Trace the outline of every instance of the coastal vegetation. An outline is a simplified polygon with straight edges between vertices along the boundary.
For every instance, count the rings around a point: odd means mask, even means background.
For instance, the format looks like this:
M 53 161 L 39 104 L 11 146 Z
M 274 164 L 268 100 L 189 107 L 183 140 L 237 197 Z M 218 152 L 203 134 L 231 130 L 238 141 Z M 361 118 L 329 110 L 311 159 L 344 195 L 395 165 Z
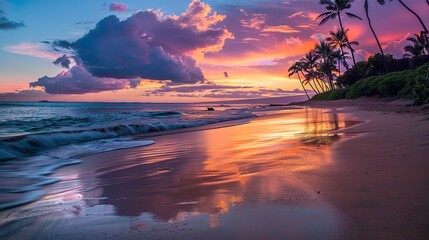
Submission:
M 403 59 L 396 59 L 391 55 L 385 53 L 373 26 L 369 12 L 369 0 L 364 1 L 364 8 L 367 21 L 379 49 L 379 53 L 372 55 L 365 61 L 355 61 L 355 48 L 359 46 L 358 42 L 350 40 L 348 34 L 349 29 L 345 29 L 341 18 L 345 16 L 353 19 L 362 20 L 362 18 L 348 11 L 351 7 L 354 0 L 320 0 L 320 4 L 324 6 L 327 11 L 318 16 L 321 25 L 338 18 L 339 30 L 330 31 L 327 38 L 318 42 L 304 57 L 294 63 L 289 69 L 289 76 L 296 75 L 305 91 L 307 85 L 317 94 L 311 98 L 317 100 L 353 99 L 363 96 L 374 96 L 396 98 L 405 98 L 414 99 L 414 104 L 422 104 L 429 103 L 429 41 L 427 28 L 421 17 L 402 1 L 397 0 L 406 10 L 414 15 L 424 30 L 407 38 L 409 44 L 404 47 Z M 385 5 L 385 0 L 376 0 L 381 5 Z M 310 98 L 306 90 L 307 97 Z
M 414 99 L 414 104 L 419 105 L 429 103 L 429 63 L 425 64 L 426 65 L 421 66 L 414 70 L 407 70 L 389 73 L 382 75 L 368 77 L 358 81 L 348 88 L 341 88 L 335 89 L 318 94 L 311 99 L 315 100 L 329 100 L 350 99 L 354 99 L 365 96 L 369 97 L 374 96 L 394 98 L 401 98 Z

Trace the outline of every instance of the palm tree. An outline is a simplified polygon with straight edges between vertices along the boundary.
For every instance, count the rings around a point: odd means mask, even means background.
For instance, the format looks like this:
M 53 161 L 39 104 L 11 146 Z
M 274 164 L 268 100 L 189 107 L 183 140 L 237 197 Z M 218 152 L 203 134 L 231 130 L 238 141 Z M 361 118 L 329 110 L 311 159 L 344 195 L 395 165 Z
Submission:
M 327 78 L 328 78 L 331 90 L 335 88 L 333 83 L 334 79 L 333 71 L 338 71 L 335 65 L 336 65 L 336 53 L 333 47 L 328 44 L 328 43 L 324 41 L 321 41 L 315 45 L 315 52 L 320 55 L 323 60 L 320 67 L 320 70 L 325 73 Z
M 348 30 L 347 28 L 346 32 L 344 32 L 340 29 L 336 31 L 337 32 L 331 31 L 329 33 L 330 35 L 331 36 L 326 38 L 326 42 L 327 40 L 331 46 L 339 48 L 343 57 L 343 59 L 339 61 L 346 67 L 346 70 L 350 69 L 349 68 L 349 66 L 346 60 L 344 59 L 348 58 L 346 56 L 347 53 L 344 52 L 344 47 L 347 47 L 346 34 Z M 352 45 L 358 45 L 360 44 L 356 41 L 354 41 L 349 43 Z
M 385 55 L 382 47 L 375 31 L 372 25 L 372 23 L 369 14 L 369 7 L 368 0 L 365 0 L 364 3 L 364 7 L 365 11 L 369 26 L 371 30 L 372 34 L 373 34 L 379 48 L 380 52 L 382 56 L 382 60 L 386 74 L 389 70 L 385 59 Z M 377 0 L 377 1 L 380 5 L 384 5 L 386 1 L 382 0 Z
M 422 26 L 424 30 L 424 31 L 426 34 L 429 33 L 429 32 L 426 26 L 423 21 L 417 13 L 415 12 L 405 4 L 402 0 L 398 0 L 403 7 L 404 7 L 416 17 Z M 427 0 L 427 1 L 429 5 L 429 0 Z M 391 1 L 393 0 L 389 0 Z
M 304 58 L 300 59 L 303 65 L 302 72 L 305 77 L 305 81 L 304 82 L 305 84 L 309 84 L 312 89 L 319 93 L 325 91 L 325 87 L 320 82 L 320 75 L 318 72 L 318 61 L 321 57 L 317 54 L 312 50 L 306 54 Z M 314 88 L 311 82 L 313 81 L 314 83 Z
M 351 3 L 355 0 L 320 0 L 319 4 L 324 5 L 326 5 L 325 9 L 329 11 L 323 13 L 319 15 L 316 19 L 322 18 L 322 19 L 319 24 L 320 25 L 325 24 L 328 20 L 333 20 L 338 17 L 339 22 L 341 30 L 344 32 L 344 29 L 341 17 L 341 13 L 345 13 L 348 17 L 357 19 L 361 20 L 363 19 L 356 15 L 349 12 L 346 12 L 346 10 L 351 8 Z M 354 49 L 353 49 L 349 40 L 347 36 L 346 35 L 346 40 L 348 47 L 350 50 L 352 55 L 353 63 L 356 64 L 356 62 L 354 54 Z
M 427 37 L 427 35 L 423 32 L 418 33 L 420 34 L 414 34 L 415 37 L 410 37 L 406 39 L 412 42 L 415 42 L 422 46 L 423 48 L 424 54 L 429 55 L 429 43 Z
M 404 49 L 406 53 L 403 55 L 405 58 L 410 57 L 415 57 L 422 56 L 423 54 L 423 47 L 420 45 L 412 44 L 408 44 L 410 45 L 405 46 Z
M 297 74 L 302 87 L 308 99 L 310 100 L 310 98 L 301 79 L 300 75 L 300 71 L 302 71 L 302 63 L 298 62 L 295 62 L 288 70 L 289 74 L 289 78 L 290 77 L 295 74 Z
M 420 34 L 414 34 L 414 37 L 408 37 L 407 40 L 411 42 L 410 44 L 404 47 L 405 52 L 404 57 L 415 57 L 425 55 L 425 51 L 427 52 L 429 51 L 428 48 L 426 41 L 426 40 L 421 32 Z
M 346 59 L 348 58 L 347 53 L 342 53 L 341 50 L 337 49 L 333 49 L 332 55 L 333 61 L 337 63 L 338 67 L 339 68 L 335 68 L 335 72 L 336 70 L 340 75 L 341 73 L 341 64 L 347 64 Z

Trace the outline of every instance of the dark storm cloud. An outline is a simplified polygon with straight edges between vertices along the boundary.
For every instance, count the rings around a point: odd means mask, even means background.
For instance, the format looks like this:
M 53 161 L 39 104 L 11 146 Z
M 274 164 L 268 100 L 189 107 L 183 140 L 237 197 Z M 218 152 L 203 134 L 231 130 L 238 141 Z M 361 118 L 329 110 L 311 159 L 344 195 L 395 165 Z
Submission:
M 0 30 L 11 30 L 19 28 L 25 26 L 23 22 L 19 22 L 13 21 L 4 16 L 5 12 L 4 11 L 0 9 Z
M 64 54 L 64 55 L 58 58 L 53 62 L 55 65 L 59 65 L 65 68 L 69 69 L 70 67 L 71 62 L 69 58 Z

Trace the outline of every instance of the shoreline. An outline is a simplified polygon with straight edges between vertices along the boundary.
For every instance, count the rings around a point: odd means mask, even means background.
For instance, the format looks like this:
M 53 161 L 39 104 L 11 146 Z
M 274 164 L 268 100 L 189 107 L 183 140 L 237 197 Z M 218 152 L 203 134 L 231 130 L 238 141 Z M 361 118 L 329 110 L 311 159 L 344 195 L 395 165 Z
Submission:
M 106 214 L 110 215 L 112 210 L 101 210 L 106 201 L 116 207 L 117 215 L 132 215 L 142 212 L 151 212 L 177 223 L 195 227 L 197 232 L 209 238 L 226 237 L 232 235 L 216 235 L 216 229 L 230 229 L 221 224 L 232 214 L 242 214 L 244 206 L 251 203 L 242 202 L 245 195 L 240 195 L 218 202 L 217 194 L 217 187 L 231 193 L 244 191 L 240 188 L 234 190 L 242 180 L 248 185 L 253 181 L 245 180 L 259 177 L 242 173 L 243 180 L 199 179 L 200 171 L 208 171 L 193 163 L 176 173 L 171 169 L 182 165 L 181 161 L 199 156 L 205 159 L 204 166 L 225 172 L 229 165 L 249 154 L 249 150 L 242 150 L 240 154 L 218 155 L 222 152 L 231 150 L 234 145 L 208 140 L 219 134 L 235 134 L 238 138 L 250 130 L 259 134 L 258 130 L 269 129 L 270 119 L 287 120 L 289 115 L 315 107 L 323 115 L 339 114 L 341 122 L 347 120 L 351 126 L 329 131 L 329 136 L 340 135 L 340 139 L 319 147 L 320 161 L 301 166 L 288 165 L 289 176 L 278 183 L 289 192 L 286 196 L 263 193 L 261 203 L 267 201 L 269 206 L 280 203 L 298 207 L 295 211 L 308 208 L 316 218 L 323 217 L 336 224 L 331 226 L 323 225 L 331 239 L 426 239 L 429 235 L 426 216 L 429 212 L 427 185 L 429 181 L 429 164 L 424 160 L 429 152 L 429 130 L 426 110 L 401 111 L 403 106 L 368 110 L 369 104 L 373 104 L 373 99 L 355 101 L 317 102 L 305 102 L 289 106 L 269 107 L 259 110 L 274 113 L 260 117 L 173 131 L 159 132 L 137 138 L 157 139 L 154 145 L 138 148 L 117 150 L 85 156 L 81 164 L 60 169 L 53 177 L 66 176 L 60 184 L 47 187 L 55 192 L 76 181 L 92 182 L 109 175 L 107 183 L 97 185 L 105 186 L 101 194 L 96 190 L 71 192 L 63 196 L 57 193 L 43 198 L 49 209 L 57 211 L 58 206 L 48 205 L 60 201 L 60 212 L 77 211 L 78 217 L 93 208 L 77 202 L 85 201 L 94 202 L 97 216 Z M 161 180 L 169 173 L 190 185 L 183 189 L 189 196 L 166 207 L 164 203 L 184 194 L 170 195 L 169 190 L 146 190 L 151 197 L 147 200 L 142 199 L 123 205 L 120 197 L 123 191 L 136 191 L 142 186 L 158 185 L 157 181 L 139 180 L 138 176 L 146 173 L 147 164 L 155 164 L 156 170 L 145 177 Z M 201 232 L 197 231 L 191 209 L 209 214 L 212 227 Z M 135 185 L 125 185 L 119 188 L 108 187 L 114 179 L 122 176 L 126 178 L 133 176 L 137 177 Z M 171 165 L 156 160 L 158 153 L 170 157 L 183 154 L 189 151 L 189 155 Z M 264 164 L 256 167 L 265 169 L 265 164 L 276 164 L 277 160 L 269 160 L 281 152 L 270 152 L 262 153 Z M 169 235 L 164 230 L 150 236 L 168 238 L 180 236 L 185 239 L 194 236 L 190 232 L 182 235 Z M 189 145 L 187 141 L 209 141 L 205 150 Z M 138 226 L 139 231 L 133 233 L 150 231 L 147 226 L 160 227 L 147 221 Z M 268 224 L 253 230 L 260 234 L 265 230 L 278 231 Z M 259 144 L 271 144 L 276 150 L 282 142 L 267 139 Z M 135 162 L 135 158 L 148 155 L 147 161 L 154 163 Z M 206 195 L 204 188 L 213 189 L 209 191 L 213 196 L 201 199 L 200 194 Z M 84 227 L 85 222 L 69 221 L 74 227 Z M 267 179 L 280 173 L 270 171 L 262 175 Z M 141 201 L 152 208 L 143 210 L 138 207 Z M 180 212 L 185 210 L 190 214 L 181 221 Z M 183 172 L 194 171 L 188 177 L 182 178 Z M 33 204 L 17 207 L 24 209 L 39 205 Z M 257 207 L 272 212 L 264 204 Z M 87 237 L 92 233 L 88 230 L 81 230 Z M 200 182 L 208 185 L 190 187 Z M 162 149 L 170 149 L 171 153 L 163 153 Z M 293 215 L 299 223 L 301 215 Z M 158 186 L 169 188 L 167 182 Z M 267 151 L 271 148 L 263 147 L 260 151 Z M 164 196 L 154 202 L 148 200 Z M 200 200 L 209 204 L 200 206 Z M 178 142 L 187 149 L 180 149 Z M 272 135 L 284 129 L 278 128 Z M 83 199 L 75 199 L 77 193 Z M 197 201 L 190 196 L 199 196 Z M 88 224 L 99 224 L 91 220 Z M 317 222 L 307 220 L 310 225 Z M 325 138 L 324 133 L 319 136 Z
M 305 106 L 319 108 L 331 108 L 354 107 L 361 110 L 380 112 L 389 113 L 406 114 L 429 115 L 429 104 L 418 106 L 412 106 L 413 100 L 401 99 L 393 100 L 388 98 L 366 97 L 362 97 L 357 99 L 344 99 L 340 100 L 320 101 L 310 100 L 301 102 L 297 102 L 288 104 L 288 105 L 293 106 Z

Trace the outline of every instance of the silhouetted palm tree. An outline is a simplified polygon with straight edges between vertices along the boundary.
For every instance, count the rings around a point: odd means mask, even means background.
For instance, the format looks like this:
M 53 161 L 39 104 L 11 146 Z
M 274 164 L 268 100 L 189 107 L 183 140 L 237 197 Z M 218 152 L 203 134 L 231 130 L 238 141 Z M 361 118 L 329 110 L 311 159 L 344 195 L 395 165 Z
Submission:
M 405 52 L 404 57 L 415 57 L 425 55 L 425 50 L 427 55 L 428 49 L 427 43 L 422 33 L 418 34 L 414 34 L 414 37 L 409 37 L 406 39 L 412 43 L 404 47 Z
M 320 67 L 320 70 L 325 73 L 330 85 L 330 89 L 334 89 L 334 82 L 333 84 L 334 78 L 333 71 L 339 71 L 336 67 L 336 56 L 339 51 L 337 53 L 334 49 L 334 48 L 324 41 L 321 41 L 315 45 L 315 52 L 320 55 L 323 60 Z
M 341 74 L 341 65 L 346 66 L 348 66 L 347 61 L 350 57 L 346 55 L 349 53 L 345 53 L 341 52 L 342 51 L 338 49 L 333 52 L 333 56 L 337 62 L 338 67 L 337 69 L 339 74 Z
M 380 52 L 382 56 L 382 60 L 385 71 L 385 72 L 389 72 L 388 67 L 385 59 L 385 55 L 382 47 L 375 31 L 372 25 L 372 23 L 369 14 L 369 5 L 368 0 L 365 0 L 364 3 L 364 7 L 365 11 L 369 26 L 376 41 L 379 48 Z M 384 5 L 386 1 L 382 0 L 377 0 L 378 3 L 382 5 Z
M 328 41 L 331 46 L 339 48 L 343 57 L 343 59 L 339 61 L 346 67 L 346 70 L 350 69 L 349 68 L 349 66 L 346 60 L 347 56 L 347 53 L 344 52 L 344 47 L 347 47 L 346 34 L 348 30 L 347 29 L 345 34 L 341 29 L 340 29 L 335 32 L 334 31 L 330 31 L 330 37 L 328 37 L 327 36 L 326 41 Z M 349 43 L 352 45 L 358 45 L 360 44 L 356 41 L 354 41 Z
M 305 77 L 305 81 L 304 82 L 305 84 L 309 84 L 312 89 L 317 91 L 320 92 L 324 92 L 326 89 L 324 81 L 322 85 L 320 82 L 321 80 L 321 76 L 319 72 L 318 62 L 320 58 L 320 56 L 316 54 L 315 54 L 314 50 L 312 50 L 306 54 L 304 58 L 300 59 L 303 64 L 303 73 Z M 314 82 L 314 86 L 313 88 L 312 81 Z
M 301 79 L 300 74 L 300 73 L 302 70 L 302 63 L 300 62 L 296 62 L 289 68 L 288 73 L 289 71 L 289 77 L 290 77 L 295 74 L 297 74 L 302 87 L 308 99 L 310 100 L 310 98 Z
M 402 56 L 407 57 L 415 57 L 422 56 L 423 54 L 423 47 L 420 45 L 412 44 L 410 44 L 406 46 L 405 45 L 404 49 L 406 53 Z
M 425 33 L 427 34 L 428 32 L 428 30 L 426 26 L 420 16 L 414 11 L 405 4 L 402 0 L 398 0 L 403 7 L 404 7 L 416 17 L 419 21 L 423 28 Z M 393 0 L 389 0 L 391 1 Z
M 346 12 L 346 10 L 351 8 L 351 3 L 355 0 L 320 0 L 319 4 L 323 5 L 327 5 L 325 7 L 328 11 L 323 13 L 319 15 L 316 19 L 322 18 L 322 19 L 319 24 L 320 25 L 324 24 L 325 23 L 330 20 L 333 20 L 338 17 L 339 22 L 341 30 L 344 32 L 344 29 L 341 17 L 341 13 L 345 13 L 348 17 L 357 19 L 361 20 L 363 19 L 356 15 L 349 12 Z M 346 39 L 347 43 L 352 55 L 353 63 L 356 64 L 356 62 L 354 54 L 354 51 L 346 34 Z

